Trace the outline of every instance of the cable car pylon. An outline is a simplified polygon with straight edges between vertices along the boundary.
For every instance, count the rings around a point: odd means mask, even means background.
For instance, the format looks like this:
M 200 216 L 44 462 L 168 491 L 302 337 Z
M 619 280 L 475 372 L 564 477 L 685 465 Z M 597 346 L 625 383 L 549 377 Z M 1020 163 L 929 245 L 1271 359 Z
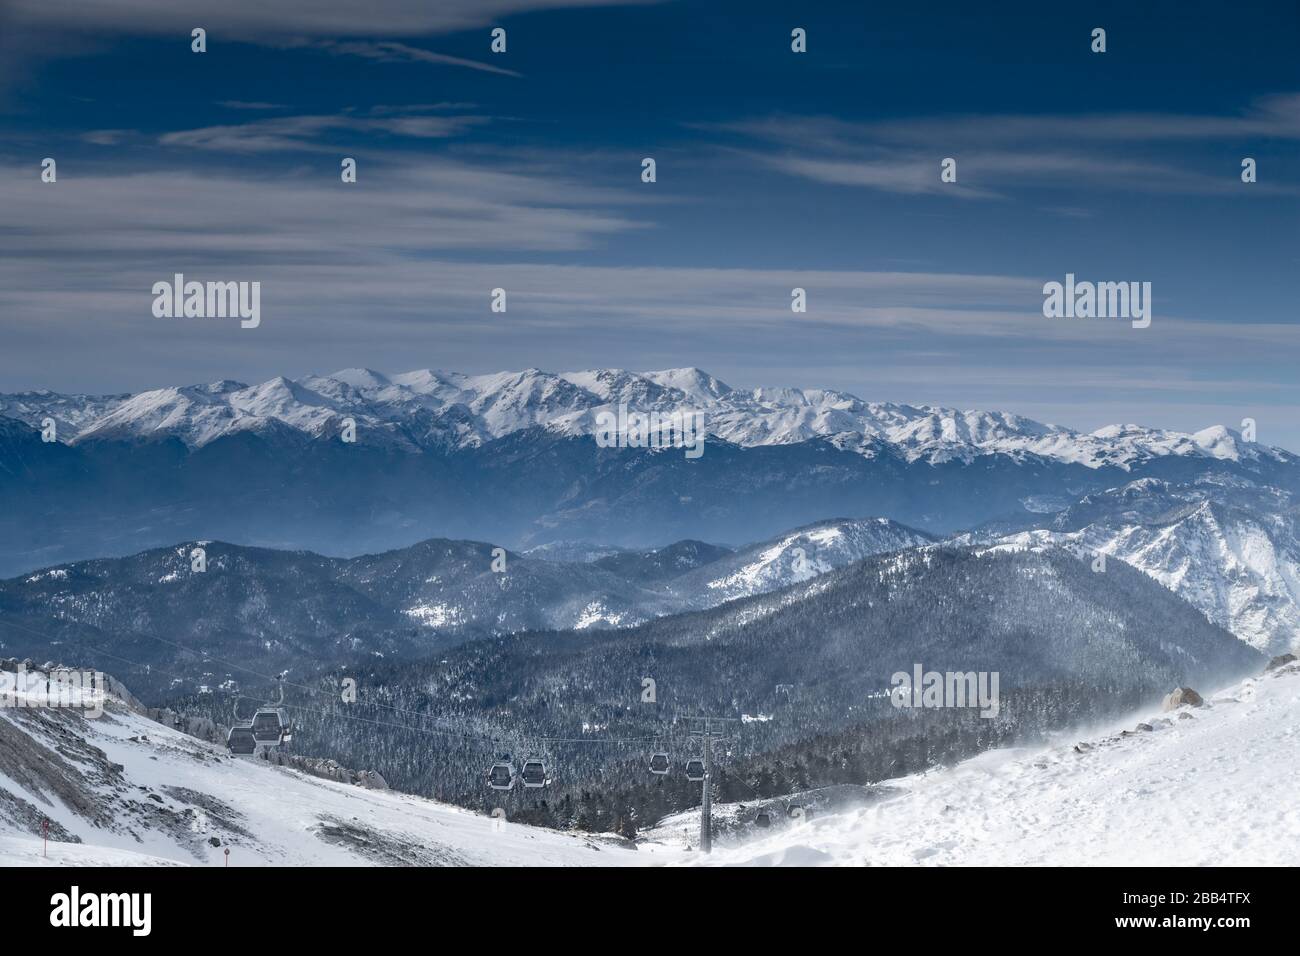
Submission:
M 712 851 L 711 815 L 713 768 L 712 741 L 725 736 L 721 731 L 711 728 L 710 722 L 735 721 L 739 718 L 702 716 L 683 718 L 689 721 L 701 721 L 699 730 L 688 733 L 689 738 L 701 741 L 704 757 L 688 760 L 686 768 L 688 780 L 701 782 L 702 789 L 700 839 L 701 851 L 706 854 Z

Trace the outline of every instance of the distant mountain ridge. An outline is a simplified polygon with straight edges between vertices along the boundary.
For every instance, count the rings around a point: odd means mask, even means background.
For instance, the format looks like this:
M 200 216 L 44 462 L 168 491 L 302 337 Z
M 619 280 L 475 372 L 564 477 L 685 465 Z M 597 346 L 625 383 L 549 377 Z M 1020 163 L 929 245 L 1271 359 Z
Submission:
M 533 370 L 477 376 L 425 371 L 389 376 L 363 369 L 248 386 L 231 381 L 115 396 L 68 396 L 45 392 L 0 396 L 0 577 L 75 560 L 124 555 L 198 538 L 346 556 L 397 549 L 431 538 L 494 541 L 515 551 L 585 560 L 694 540 L 731 544 L 762 539 L 839 515 L 880 515 L 937 537 L 994 523 L 1017 530 L 1042 526 L 1084 497 L 1135 481 L 1249 483 L 1300 495 L 1300 458 L 1217 427 L 1189 435 L 1123 425 L 1084 434 L 1007 414 L 872 403 L 828 390 L 734 389 L 696 368 L 646 373 L 600 370 L 559 375 Z M 598 414 L 622 404 L 639 411 L 701 410 L 708 435 L 702 457 L 688 460 L 678 449 L 604 448 L 591 433 Z M 39 428 L 52 418 L 59 440 L 44 442 Z M 356 423 L 356 443 L 342 441 L 348 419 Z
M 255 386 L 229 380 L 109 396 L 63 395 L 51 392 L 0 394 L 0 414 L 37 427 L 48 417 L 60 424 L 61 440 L 72 442 L 175 437 L 192 449 L 243 431 L 260 432 L 276 422 L 310 438 L 337 438 L 344 417 L 358 422 L 358 441 L 413 449 L 473 447 L 528 428 L 543 427 L 564 435 L 593 434 L 596 414 L 624 402 L 633 411 L 699 410 L 705 412 L 707 433 L 742 447 L 788 444 L 821 437 L 870 455 L 872 438 L 896 447 L 905 459 L 937 462 L 988 454 L 1028 455 L 1093 468 L 1111 465 L 1123 468 L 1154 457 L 1175 456 L 1235 460 L 1295 458 L 1288 453 L 1243 440 L 1239 433 L 1218 425 L 1190 434 L 1123 424 L 1084 433 L 1007 413 L 863 401 L 850 393 L 821 389 L 776 388 L 734 389 L 698 368 L 683 368 L 639 373 L 612 368 L 555 374 L 537 369 L 474 375 L 425 369 L 390 376 L 364 368 L 292 379 L 281 376 Z
M 250 548 L 219 542 L 192 542 L 129 556 L 54 566 L 0 582 L 0 650 L 43 659 L 53 647 L 102 656 L 121 671 L 121 659 L 169 671 L 208 673 L 210 687 L 240 676 L 228 662 L 251 666 L 263 673 L 309 664 L 326 665 L 364 657 L 417 657 L 441 651 L 460 641 L 526 631 L 585 630 L 633 626 L 656 618 L 773 590 L 873 555 L 931 540 L 886 519 L 841 519 L 735 551 L 689 540 L 657 551 L 616 555 L 622 561 L 560 562 L 504 553 L 504 571 L 493 571 L 494 547 L 490 543 L 433 539 L 402 549 L 343 560 L 306 552 Z M 195 546 L 205 549 L 206 571 L 193 571 L 190 555 Z M 798 545 L 806 548 L 806 568 L 794 570 L 789 561 Z M 155 687 L 137 673 L 131 676 L 139 687 Z

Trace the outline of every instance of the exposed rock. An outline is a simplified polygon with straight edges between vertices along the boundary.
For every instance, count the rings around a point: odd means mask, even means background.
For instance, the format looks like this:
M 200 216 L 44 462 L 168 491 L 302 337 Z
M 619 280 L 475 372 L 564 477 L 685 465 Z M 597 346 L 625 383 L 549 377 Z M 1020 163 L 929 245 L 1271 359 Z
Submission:
M 1201 707 L 1204 703 L 1203 698 L 1193 689 L 1189 687 L 1179 687 L 1164 698 L 1162 710 L 1167 712 L 1185 705 L 1195 707 Z
M 209 718 L 184 715 L 167 708 L 148 708 L 144 713 L 152 720 L 202 740 L 223 745 L 226 743 L 227 729 L 218 725 Z
M 362 771 L 357 774 L 356 784 L 367 789 L 386 790 L 390 789 L 385 778 L 377 771 Z
M 1151 724 L 1143 722 L 1138 724 L 1136 728 L 1138 731 L 1149 732 L 1153 731 L 1155 729 Z
M 79 727 L 86 719 L 77 710 L 17 709 L 0 722 L 0 775 L 51 807 L 61 805 L 97 826 L 111 826 L 113 819 L 112 799 L 103 795 L 121 786 L 121 768 L 107 759 L 105 753 L 83 740 Z M 39 832 L 39 823 L 47 812 L 9 793 L 7 789 L 0 787 L 0 818 L 8 819 L 29 832 Z M 72 838 L 59 827 L 58 839 Z M 51 820 L 51 833 L 56 831 Z
M 266 759 L 273 764 L 293 768 L 310 775 L 367 788 L 386 790 L 390 789 L 385 778 L 377 771 L 355 771 L 341 765 L 331 759 L 311 757 L 277 751 L 272 751 L 266 754 Z
M 1291 653 L 1285 653 L 1271 659 L 1265 668 L 1265 672 L 1269 672 L 1287 665 L 1294 662 L 1298 659 L 1296 655 Z

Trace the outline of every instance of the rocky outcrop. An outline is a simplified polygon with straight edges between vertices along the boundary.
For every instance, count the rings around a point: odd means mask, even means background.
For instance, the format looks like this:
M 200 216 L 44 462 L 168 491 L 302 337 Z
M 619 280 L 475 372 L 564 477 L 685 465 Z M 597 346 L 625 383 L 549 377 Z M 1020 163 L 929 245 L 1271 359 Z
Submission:
M 355 771 L 341 765 L 332 759 L 318 758 L 278 751 L 270 751 L 265 755 L 269 763 L 298 770 L 313 776 L 359 786 L 369 789 L 384 790 L 390 789 L 384 777 L 378 771 Z
M 227 728 L 221 726 L 208 718 L 185 715 L 167 708 L 149 708 L 143 713 L 154 721 L 202 740 L 224 746 L 227 738 Z
M 1265 671 L 1268 672 L 1281 668 L 1298 660 L 1297 655 L 1290 653 L 1286 653 L 1272 658 L 1266 666 Z
M 1189 687 L 1178 687 L 1163 699 L 1163 711 L 1175 710 L 1182 706 L 1201 707 L 1204 703 L 1203 698 L 1193 689 Z

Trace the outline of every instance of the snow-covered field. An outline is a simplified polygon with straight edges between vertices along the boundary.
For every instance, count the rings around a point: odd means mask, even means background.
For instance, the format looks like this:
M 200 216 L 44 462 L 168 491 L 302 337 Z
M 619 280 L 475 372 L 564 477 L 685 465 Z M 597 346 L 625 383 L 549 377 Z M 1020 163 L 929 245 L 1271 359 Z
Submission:
M 888 782 L 896 792 L 865 807 L 770 831 L 770 835 L 716 851 L 706 862 L 711 865 L 1121 865 L 1293 865 L 1300 856 L 1300 662 L 1207 697 L 1208 706 L 1147 714 L 1046 749 L 994 750 L 947 770 L 940 769 Z

